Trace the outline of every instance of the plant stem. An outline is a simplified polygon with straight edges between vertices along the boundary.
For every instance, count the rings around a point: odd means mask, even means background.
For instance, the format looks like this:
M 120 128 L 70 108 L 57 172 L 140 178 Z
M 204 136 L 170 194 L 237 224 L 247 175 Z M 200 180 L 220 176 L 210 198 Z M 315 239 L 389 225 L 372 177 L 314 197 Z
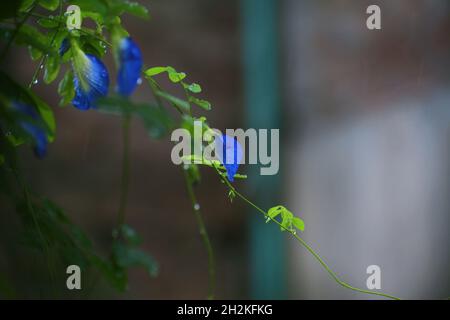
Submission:
M 189 114 L 192 118 L 192 106 L 190 102 L 190 96 L 188 91 L 185 86 L 185 83 L 182 81 L 180 81 L 180 83 L 183 89 L 185 94 L 186 100 L 189 106 Z
M 351 290 L 358 292 L 367 294 L 380 296 L 388 298 L 395 300 L 400 300 L 400 298 L 384 293 L 361 289 L 350 285 L 344 281 L 341 280 L 337 275 L 325 262 L 317 253 L 312 247 L 311 247 L 301 238 L 294 232 L 286 228 L 277 220 L 269 216 L 266 211 L 262 209 L 256 205 L 251 201 L 239 192 L 231 184 L 227 179 L 222 176 L 216 166 L 214 164 L 214 168 L 223 182 L 226 184 L 229 189 L 233 191 L 236 195 L 255 209 L 262 214 L 263 214 L 266 219 L 269 219 L 274 222 L 286 231 L 290 233 L 301 245 L 305 247 L 329 274 L 335 282 L 344 287 Z
M 41 66 L 45 64 L 48 57 L 48 55 L 44 54 L 39 63 L 34 73 L 33 74 L 31 81 L 29 84 L 28 88 L 31 88 L 38 76 L 41 68 Z M 58 27 L 54 34 L 53 35 L 50 41 L 50 46 L 48 47 L 52 47 L 54 42 L 56 39 L 56 37 L 60 31 L 61 27 L 61 22 L 59 21 Z M 59 12 L 59 18 L 62 18 L 63 13 L 62 12 L 63 7 L 62 6 L 62 1 L 60 1 Z M 32 14 L 31 12 L 30 10 L 30 14 Z
M 123 147 L 122 170 L 121 184 L 120 199 L 119 208 L 117 218 L 117 222 L 118 228 L 124 224 L 125 220 L 127 202 L 129 185 L 130 171 L 130 126 L 131 114 L 124 114 L 122 127 L 123 133 Z
M 213 300 L 215 293 L 215 262 L 213 249 L 203 220 L 194 190 L 193 191 L 193 186 L 189 178 L 186 170 L 182 168 L 184 176 L 188 193 L 192 204 L 192 208 L 195 216 L 200 234 L 204 245 L 207 251 L 208 259 L 208 272 L 209 276 L 208 295 L 208 300 Z
M 204 245 L 206 249 L 208 258 L 208 274 L 209 278 L 208 289 L 208 294 L 207 298 L 210 300 L 213 300 L 215 296 L 215 283 L 216 273 L 214 253 L 205 225 L 195 193 L 193 187 L 192 183 L 188 175 L 187 171 L 183 169 L 183 173 L 186 184 L 186 187 L 192 204 L 192 208 L 196 219 L 198 228 Z M 157 91 L 162 89 L 159 85 L 154 79 L 150 77 L 149 80 L 149 85 L 159 107 L 162 108 L 164 107 L 162 102 L 160 98 L 157 94 Z M 170 103 L 181 115 L 185 114 L 177 105 Z M 184 88 L 186 96 L 189 105 L 188 93 Z M 189 107 L 189 112 L 191 115 L 191 107 Z
M 160 86 L 152 77 L 148 77 L 147 80 L 148 78 L 149 85 L 153 95 L 159 107 L 163 110 L 164 106 L 161 99 L 158 95 L 157 92 L 162 90 Z M 177 104 L 172 103 L 169 104 L 174 108 L 182 115 L 185 113 L 176 105 Z

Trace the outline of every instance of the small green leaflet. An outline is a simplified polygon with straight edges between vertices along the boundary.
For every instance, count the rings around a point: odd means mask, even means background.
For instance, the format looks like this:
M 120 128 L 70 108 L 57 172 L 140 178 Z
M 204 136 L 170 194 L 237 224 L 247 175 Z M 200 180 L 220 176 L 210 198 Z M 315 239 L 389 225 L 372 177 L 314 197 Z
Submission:
M 288 230 L 295 233 L 294 227 L 300 231 L 304 231 L 305 224 L 303 220 L 299 218 L 294 216 L 292 212 L 291 212 L 283 206 L 279 205 L 271 208 L 268 210 L 266 222 L 267 223 L 274 219 L 280 215 L 281 217 L 281 223 L 280 221 L 282 231 Z
M 211 110 L 211 106 L 210 102 L 194 97 L 190 96 L 189 99 L 190 102 L 195 104 L 206 110 Z
M 151 77 L 162 73 L 167 72 L 169 80 L 174 83 L 177 83 L 181 81 L 186 78 L 186 74 L 183 72 L 177 72 L 174 68 L 169 66 L 165 67 L 157 66 L 158 67 L 153 67 L 148 69 L 144 72 L 146 76 Z
M 154 67 L 147 69 L 144 73 L 146 74 L 144 75 L 151 77 L 162 73 L 167 71 L 167 67 Z
M 203 90 L 202 89 L 200 85 L 196 83 L 188 84 L 183 83 L 183 87 L 193 93 L 199 93 Z

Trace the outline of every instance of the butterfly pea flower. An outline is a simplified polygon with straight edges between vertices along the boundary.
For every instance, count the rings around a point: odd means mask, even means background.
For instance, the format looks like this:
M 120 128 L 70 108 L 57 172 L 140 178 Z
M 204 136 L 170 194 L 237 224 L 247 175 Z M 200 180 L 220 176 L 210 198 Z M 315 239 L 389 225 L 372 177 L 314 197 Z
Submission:
M 77 109 L 86 110 L 91 108 L 95 108 L 95 103 L 98 98 L 107 95 L 109 86 L 109 75 L 105 66 L 99 58 L 91 54 L 85 54 L 79 47 L 77 43 L 73 41 L 70 43 L 73 53 L 73 59 L 72 64 L 74 72 L 74 80 L 75 96 L 72 101 L 72 103 Z
M 62 42 L 61 43 L 59 50 L 59 55 L 62 56 L 69 50 L 70 46 L 70 42 L 68 38 L 64 38 Z
M 22 103 L 18 102 L 13 102 L 13 108 L 24 115 L 28 116 L 34 121 L 32 122 L 24 120 L 20 120 L 19 125 L 25 132 L 29 134 L 32 139 L 33 143 L 33 147 L 35 155 L 39 158 L 43 158 L 47 152 L 48 138 L 46 133 L 43 128 L 44 124 L 41 123 L 42 127 L 38 124 L 43 121 L 35 108 L 27 104 Z
M 116 52 L 117 61 L 119 70 L 118 70 L 116 91 L 121 95 L 126 97 L 132 94 L 135 89 L 139 83 L 143 64 L 141 51 L 137 44 L 129 37 L 124 37 L 119 41 L 118 48 L 118 52 Z
M 216 153 L 221 163 L 225 168 L 227 175 L 228 180 L 233 183 L 234 177 L 237 172 L 240 162 L 242 158 L 242 148 L 238 140 L 234 137 L 223 134 L 224 135 L 217 135 L 215 140 L 216 148 Z

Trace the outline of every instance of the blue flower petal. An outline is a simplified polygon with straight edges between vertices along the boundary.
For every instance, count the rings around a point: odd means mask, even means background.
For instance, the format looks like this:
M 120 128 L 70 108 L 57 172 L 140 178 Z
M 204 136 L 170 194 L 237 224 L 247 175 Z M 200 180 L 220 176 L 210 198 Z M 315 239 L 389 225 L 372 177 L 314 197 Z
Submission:
M 46 155 L 47 151 L 48 140 L 46 132 L 40 127 L 30 122 L 24 121 L 20 121 L 20 125 L 24 131 L 30 135 L 33 140 L 34 148 L 35 153 L 38 158 L 42 158 Z M 17 102 L 13 102 L 13 107 L 20 112 L 31 117 L 34 120 L 40 121 L 40 117 L 38 113 L 32 106 Z
M 220 161 L 225 168 L 227 173 L 227 177 L 230 182 L 234 182 L 234 177 L 238 169 L 240 162 L 242 158 L 242 148 L 238 140 L 234 137 L 229 136 L 225 135 L 217 136 L 215 140 L 216 146 L 216 153 Z
M 59 55 L 62 56 L 67 52 L 70 47 L 70 42 L 68 38 L 64 38 L 60 46 L 59 51 Z
M 116 90 L 119 94 L 124 96 L 128 96 L 134 91 L 138 84 L 141 74 L 143 64 L 141 51 L 137 45 L 130 37 L 127 37 L 122 39 L 120 43 L 119 56 L 119 67 L 117 79 L 117 86 Z
M 95 100 L 100 97 L 107 95 L 109 86 L 109 75 L 107 69 L 100 59 L 93 55 L 89 54 L 85 54 L 84 57 L 85 58 L 81 66 L 79 65 L 74 66 L 75 70 L 74 75 L 75 96 L 71 103 L 78 109 L 85 110 L 95 107 Z

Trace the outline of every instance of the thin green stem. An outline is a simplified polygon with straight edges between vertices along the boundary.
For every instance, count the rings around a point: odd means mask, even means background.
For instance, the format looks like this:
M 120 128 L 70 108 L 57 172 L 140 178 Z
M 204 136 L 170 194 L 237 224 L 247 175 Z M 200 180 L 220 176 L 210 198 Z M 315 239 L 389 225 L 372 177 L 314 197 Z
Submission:
M 185 94 L 186 100 L 189 106 L 189 114 L 192 118 L 192 107 L 190 101 L 190 95 L 188 91 L 185 86 L 187 85 L 182 81 L 180 81 L 180 83 L 183 89 Z
M 84 34 L 92 37 L 99 41 L 103 42 L 105 44 L 110 47 L 112 47 L 112 44 L 105 39 L 103 38 L 101 38 L 89 31 L 89 29 L 83 28 L 79 28 L 81 29 L 76 29 L 80 32 Z
M 295 238 L 299 242 L 309 251 L 336 282 L 342 286 L 351 290 L 367 294 L 380 296 L 395 300 L 400 300 L 400 298 L 387 294 L 380 292 L 376 292 L 368 290 L 361 289 L 350 285 L 340 279 L 336 274 L 312 248 L 301 238 L 297 235 L 291 232 L 290 232 Z M 278 221 L 274 220 L 280 225 L 281 225 Z
M 147 78 L 149 81 L 149 85 L 153 95 L 154 96 L 157 103 L 160 108 L 164 108 L 164 106 L 160 97 L 158 96 L 157 91 L 162 91 L 161 87 L 153 78 L 149 77 Z M 170 105 L 176 109 L 182 116 L 184 113 L 176 104 L 170 103 Z
M 33 74 L 32 78 L 27 88 L 31 88 L 32 86 L 35 82 L 38 76 L 41 69 L 41 66 L 45 64 L 48 57 L 47 53 L 43 55 L 36 69 Z M 61 27 L 61 21 L 57 22 L 59 23 L 57 29 L 53 35 L 50 41 L 50 46 L 48 47 L 52 47 L 56 38 L 56 37 L 60 31 Z M 59 18 L 61 18 L 63 14 L 63 10 L 62 1 L 60 1 L 59 12 Z M 31 11 L 30 14 L 32 14 Z
M 191 180 L 189 178 L 187 171 L 183 169 L 183 173 L 186 184 L 188 194 L 191 201 L 192 207 L 197 223 L 198 228 L 204 245 L 206 249 L 208 258 L 208 274 L 209 278 L 208 289 L 208 294 L 207 298 L 210 300 L 213 300 L 215 296 L 215 291 L 216 271 L 214 253 L 208 233 L 206 229 L 197 199 L 194 190 Z M 157 91 L 162 89 L 154 79 L 149 78 L 149 85 L 159 107 L 162 108 L 164 107 L 162 101 L 158 95 L 157 96 Z M 184 113 L 179 107 L 174 104 L 171 104 L 182 116 Z
M 123 118 L 122 131 L 123 129 L 123 147 L 122 170 L 119 209 L 118 208 L 117 222 L 118 228 L 125 223 L 126 208 L 127 204 L 129 184 L 130 172 L 130 126 L 131 114 L 125 114 Z
M 215 294 L 215 261 L 213 249 L 201 214 L 199 205 L 194 191 L 193 186 L 189 178 L 187 171 L 183 169 L 184 176 L 189 197 L 191 201 L 194 214 L 197 221 L 198 228 L 204 245 L 207 251 L 208 259 L 208 273 L 209 277 L 208 292 L 208 299 L 213 301 Z
M 227 179 L 223 177 L 215 165 L 214 168 L 219 175 L 221 179 L 227 186 L 231 190 L 240 198 L 262 214 L 263 214 L 266 219 L 269 219 L 288 232 L 303 246 L 305 247 L 329 274 L 335 282 L 344 287 L 351 290 L 362 293 L 384 297 L 396 300 L 400 300 L 400 298 L 387 294 L 380 292 L 376 292 L 368 290 L 361 289 L 350 285 L 344 281 L 340 279 L 337 275 L 325 262 L 317 253 L 312 247 L 311 247 L 300 237 L 293 231 L 285 227 L 277 220 L 269 216 L 267 212 L 259 207 L 235 189 Z
M 32 12 L 30 15 L 34 17 L 54 21 L 60 24 L 64 24 L 65 22 L 63 18 L 65 14 L 59 14 L 58 18 L 56 18 L 44 15 L 38 13 Z M 91 36 L 100 41 L 104 43 L 110 47 L 112 47 L 112 44 L 105 39 L 98 36 L 92 33 L 91 29 L 82 27 L 81 28 L 76 30 L 84 34 Z M 61 2 L 61 8 L 62 6 L 62 0 Z

